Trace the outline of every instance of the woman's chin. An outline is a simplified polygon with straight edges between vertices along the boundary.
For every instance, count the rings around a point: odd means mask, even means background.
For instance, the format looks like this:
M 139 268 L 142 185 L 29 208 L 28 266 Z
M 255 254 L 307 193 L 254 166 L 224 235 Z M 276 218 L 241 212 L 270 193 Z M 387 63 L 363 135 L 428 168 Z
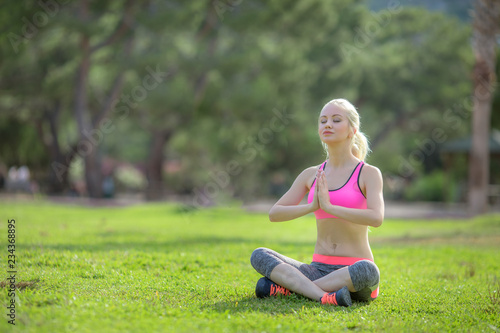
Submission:
M 341 140 L 337 138 L 329 136 L 326 137 L 321 137 L 321 141 L 326 144 L 337 144 L 342 142 L 346 140 Z

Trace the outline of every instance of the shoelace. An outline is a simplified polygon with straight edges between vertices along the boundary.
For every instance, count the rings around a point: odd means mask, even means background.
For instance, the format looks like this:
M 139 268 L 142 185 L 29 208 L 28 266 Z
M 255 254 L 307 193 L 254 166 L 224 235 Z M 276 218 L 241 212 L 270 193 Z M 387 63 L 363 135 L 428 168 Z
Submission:
M 270 287 L 270 295 L 274 296 L 275 295 L 279 294 L 288 295 L 290 294 L 290 291 L 287 289 L 283 287 L 276 284 L 272 284 Z
M 330 293 L 325 295 L 324 295 L 322 299 L 322 304 L 329 304 L 338 305 L 338 303 L 336 299 L 336 293 Z

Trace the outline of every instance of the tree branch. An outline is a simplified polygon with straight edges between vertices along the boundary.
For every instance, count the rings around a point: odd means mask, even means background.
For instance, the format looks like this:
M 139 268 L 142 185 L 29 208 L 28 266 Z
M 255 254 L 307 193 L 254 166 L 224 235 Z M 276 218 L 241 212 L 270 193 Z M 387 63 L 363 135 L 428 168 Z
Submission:
M 52 146 L 53 152 L 55 155 L 53 156 L 58 156 L 61 154 L 59 142 L 58 130 L 57 125 L 61 107 L 61 105 L 59 101 L 57 101 L 54 110 L 51 114 L 47 110 L 46 112 L 46 116 L 49 122 L 51 137 L 52 135 Z
M 77 70 L 76 81 L 74 88 L 75 93 L 74 102 L 74 110 L 80 137 L 90 124 L 86 116 L 88 106 L 87 99 L 87 87 L 90 68 L 90 37 L 83 32 L 80 37 L 80 51 L 82 58 Z M 85 23 L 88 19 L 89 4 L 87 0 L 82 0 L 79 10 L 79 17 Z
M 111 89 L 101 111 L 92 119 L 92 124 L 94 128 L 98 125 L 107 114 L 111 111 L 114 106 L 115 102 L 118 98 L 123 86 L 124 72 L 125 71 L 121 71 L 115 78 Z M 125 57 L 129 56 L 132 48 L 132 44 L 133 38 L 128 38 L 125 44 L 124 51 Z
M 212 2 L 208 2 L 207 4 L 208 8 L 207 9 L 207 13 L 204 20 L 203 21 L 196 34 L 196 39 L 200 40 L 204 39 L 210 32 L 214 31 L 216 27 L 217 19 L 214 4 L 213 6 Z
M 202 23 L 196 35 L 197 40 L 202 40 L 208 36 L 212 32 L 216 30 L 216 25 L 217 21 L 215 9 L 211 2 L 209 2 L 205 19 Z M 194 95 L 195 105 L 199 105 L 206 89 L 208 72 L 204 71 L 197 79 L 194 84 Z M 214 54 L 216 46 L 216 36 L 212 36 L 209 41 L 208 48 L 207 56 L 211 56 Z
M 418 110 L 409 113 L 399 112 L 398 115 L 386 124 L 381 126 L 382 130 L 378 132 L 375 136 L 373 140 L 370 140 L 370 147 L 372 150 L 389 135 L 394 128 L 402 126 L 405 122 L 407 120 L 419 114 Z
M 133 12 L 132 1 L 130 0 L 125 4 L 125 11 L 121 19 L 118 23 L 113 32 L 110 36 L 98 44 L 92 47 L 90 52 L 92 53 L 100 49 L 113 43 L 118 40 L 122 37 L 129 31 L 132 26 L 133 21 L 133 17 L 132 12 Z
M 47 141 L 45 137 L 45 132 L 43 128 L 43 118 L 44 117 L 35 119 L 35 127 L 37 131 L 39 137 L 44 147 L 50 155 L 50 143 L 48 142 Z
M 41 117 L 35 119 L 35 126 L 40 140 L 45 149 L 52 160 L 57 160 L 61 153 L 61 148 L 59 142 L 58 130 L 57 126 L 58 120 L 60 113 L 61 107 L 61 103 L 57 101 L 53 111 L 46 109 L 43 110 Z M 44 128 L 44 123 L 48 122 L 50 136 L 49 137 Z

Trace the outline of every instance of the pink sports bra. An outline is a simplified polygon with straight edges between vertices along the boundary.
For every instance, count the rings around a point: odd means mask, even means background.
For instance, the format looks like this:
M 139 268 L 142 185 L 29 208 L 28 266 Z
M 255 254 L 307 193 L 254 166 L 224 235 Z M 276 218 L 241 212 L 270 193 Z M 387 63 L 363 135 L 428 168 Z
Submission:
M 361 160 L 356 166 L 345 184 L 339 188 L 334 190 L 329 190 L 330 200 L 332 204 L 349 208 L 366 209 L 367 205 L 366 198 L 362 192 L 359 185 L 359 177 L 364 164 Z M 338 218 L 330 214 L 321 209 L 319 209 L 314 212 L 316 219 L 333 218 Z M 316 177 L 308 194 L 308 203 L 312 202 L 314 197 L 316 182 Z M 327 162 L 326 161 L 319 167 L 323 171 Z

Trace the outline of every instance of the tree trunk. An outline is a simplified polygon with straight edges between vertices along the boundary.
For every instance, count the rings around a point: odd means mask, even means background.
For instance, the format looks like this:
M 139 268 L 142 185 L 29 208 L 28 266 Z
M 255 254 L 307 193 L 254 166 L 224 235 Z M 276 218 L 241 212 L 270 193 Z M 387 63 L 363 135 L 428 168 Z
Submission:
M 81 57 L 82 57 L 78 70 L 75 88 L 75 115 L 79 132 L 79 141 L 77 145 L 77 153 L 84 158 L 85 174 L 85 178 L 88 195 L 93 198 L 98 198 L 102 197 L 101 171 L 97 153 L 98 148 L 98 144 L 92 137 L 93 130 L 88 108 L 87 93 L 90 65 L 91 51 L 90 42 L 90 38 L 87 34 L 82 34 L 80 44 Z M 79 15 L 85 25 L 88 21 L 88 14 L 89 6 L 88 1 L 82 0 Z
M 47 191 L 51 194 L 61 194 L 65 192 L 70 189 L 69 178 L 69 164 L 71 163 L 73 154 L 59 154 L 51 157 L 52 162 L 49 169 L 48 186 Z
M 488 207 L 488 194 L 490 155 L 489 150 L 489 144 L 491 113 L 491 109 L 494 87 L 496 81 L 495 74 L 496 46 L 497 48 L 496 34 L 498 30 L 500 14 L 500 4 L 494 0 L 477 0 L 475 4 L 474 21 L 474 47 L 476 62 L 474 69 L 474 85 L 472 127 L 472 142 L 469 160 L 469 186 L 468 197 L 469 211 L 471 215 L 478 215 L 486 212 Z
M 85 174 L 85 178 L 88 195 L 93 198 L 99 198 L 103 196 L 102 185 L 102 176 L 100 160 L 98 152 L 98 146 L 102 143 L 103 135 L 99 128 L 100 123 L 110 112 L 122 89 L 124 73 L 122 72 L 118 74 L 109 93 L 108 97 L 101 109 L 92 120 L 88 104 L 88 93 L 87 93 L 92 53 L 104 47 L 110 46 L 129 32 L 133 22 L 133 0 L 128 0 L 125 4 L 123 16 L 111 34 L 102 41 L 93 47 L 90 44 L 90 36 L 85 32 L 81 34 L 80 49 L 82 58 L 78 70 L 75 91 L 75 114 L 78 126 L 80 137 L 77 147 L 77 153 L 84 158 Z M 89 13 L 89 0 L 81 0 L 78 15 L 82 24 L 87 25 L 92 24 Z M 129 56 L 132 46 L 132 38 L 128 38 L 125 43 L 125 55 Z
M 479 100 L 475 97 L 472 123 L 472 142 L 469 161 L 469 189 L 468 196 L 470 212 L 473 215 L 481 214 L 486 212 L 488 195 L 487 191 L 489 180 L 489 166 L 490 162 L 489 155 L 489 138 L 490 128 L 491 106 L 491 99 L 487 100 Z
M 150 147 L 150 151 L 147 163 L 147 175 L 148 185 L 146 191 L 146 198 L 148 201 L 161 200 L 164 194 L 163 185 L 163 179 L 162 175 L 164 158 L 163 151 L 165 145 L 173 133 L 167 130 L 154 130 L 152 134 L 152 141 Z
M 390 121 L 382 126 L 380 131 L 376 134 L 370 142 L 370 148 L 373 150 L 387 137 L 392 133 L 392 131 L 398 128 L 404 128 L 406 122 L 410 119 L 418 115 L 420 110 L 416 110 L 411 112 L 398 111 L 395 118 Z
M 50 158 L 51 162 L 49 170 L 47 189 L 49 194 L 61 194 L 70 189 L 69 178 L 69 168 L 75 154 L 75 149 L 73 146 L 68 152 L 63 152 L 60 147 L 58 134 L 59 132 L 59 117 L 61 108 L 60 103 L 56 103 L 53 109 L 48 109 L 43 112 L 43 116 L 39 119 L 35 119 L 35 125 L 41 142 L 45 148 Z M 44 129 L 48 127 L 49 129 L 48 134 Z
M 97 149 L 93 149 L 93 151 L 85 157 L 84 161 L 85 169 L 85 179 L 87 188 L 87 192 L 90 198 L 100 198 L 103 196 L 102 189 L 102 178 L 101 166 L 99 157 L 97 153 Z

